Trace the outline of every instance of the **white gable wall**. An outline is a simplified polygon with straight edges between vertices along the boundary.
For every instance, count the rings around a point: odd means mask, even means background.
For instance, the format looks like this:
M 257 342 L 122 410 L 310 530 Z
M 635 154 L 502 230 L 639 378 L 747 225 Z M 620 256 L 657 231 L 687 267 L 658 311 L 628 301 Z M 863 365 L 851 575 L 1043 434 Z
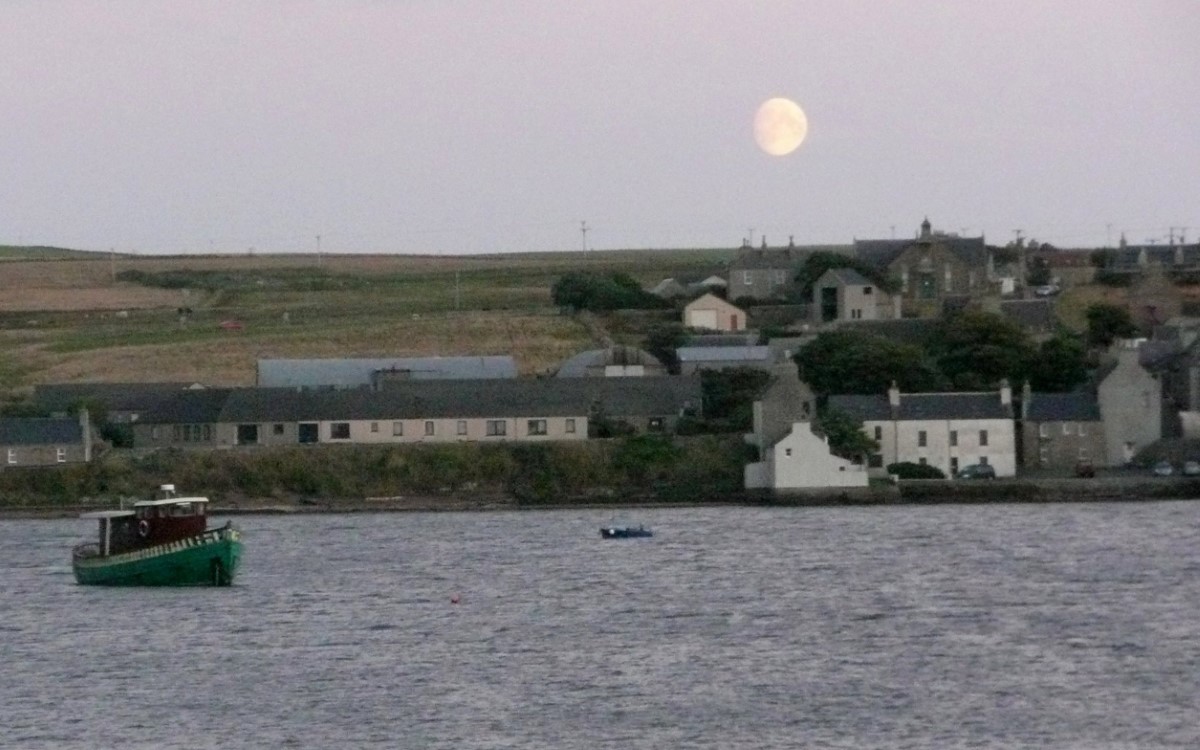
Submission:
M 868 483 L 868 475 L 865 467 L 831 454 L 826 439 L 813 433 L 809 422 L 795 422 L 792 427 L 792 431 L 767 451 L 765 461 L 748 465 L 744 473 L 746 488 L 809 489 L 832 487 L 865 487 Z

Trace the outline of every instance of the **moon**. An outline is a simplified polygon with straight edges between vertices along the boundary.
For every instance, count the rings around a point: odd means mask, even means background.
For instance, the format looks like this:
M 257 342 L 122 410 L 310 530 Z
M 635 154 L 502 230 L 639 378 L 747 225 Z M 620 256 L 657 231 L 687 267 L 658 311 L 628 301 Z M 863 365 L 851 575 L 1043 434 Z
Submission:
M 800 146 L 805 139 L 808 129 L 807 117 L 801 108 L 791 99 L 777 97 L 765 101 L 758 109 L 754 118 L 754 137 L 761 150 L 772 156 L 782 156 L 790 153 Z

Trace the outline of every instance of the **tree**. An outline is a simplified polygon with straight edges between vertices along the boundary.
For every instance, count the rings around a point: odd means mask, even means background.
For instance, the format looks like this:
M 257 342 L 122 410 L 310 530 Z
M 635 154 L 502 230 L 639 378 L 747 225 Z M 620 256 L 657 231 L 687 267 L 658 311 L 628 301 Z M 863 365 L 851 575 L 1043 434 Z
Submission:
M 821 333 L 794 356 L 802 378 L 820 397 L 835 394 L 875 394 L 885 392 L 894 380 L 904 391 L 923 391 L 943 389 L 947 383 L 921 348 L 849 329 Z
M 680 374 L 680 365 L 677 350 L 686 343 L 688 338 L 687 333 L 681 324 L 673 323 L 657 326 L 649 331 L 644 342 L 644 349 L 654 356 L 666 366 L 670 374 Z
M 874 267 L 858 259 L 831 252 L 814 252 L 804 262 L 795 276 L 795 280 L 800 298 L 811 302 L 813 285 L 827 270 L 839 268 L 850 268 L 857 271 L 881 289 L 890 293 L 897 291 L 898 286 L 894 280 L 881 273 Z
M 832 453 L 841 457 L 854 460 L 875 452 L 879 449 L 878 443 L 863 431 L 862 423 L 843 411 L 835 408 L 826 408 L 819 413 L 814 423 L 815 428 L 825 435 Z
M 598 274 L 587 272 L 573 272 L 564 275 L 555 282 L 551 289 L 552 299 L 559 307 L 575 310 L 603 311 L 621 309 L 651 309 L 665 307 L 668 303 L 642 289 L 636 281 L 626 274 L 617 272 Z
M 1086 311 L 1087 327 L 1087 344 L 1096 347 L 1109 347 L 1116 339 L 1134 336 L 1139 332 L 1128 309 L 1124 307 L 1107 303 L 1097 303 L 1088 307 Z
M 1078 337 L 1070 334 L 1061 333 L 1042 343 L 1030 367 L 1029 378 L 1032 389 L 1042 392 L 1070 392 L 1087 379 L 1087 349 L 1083 341 Z
M 933 354 L 941 371 L 957 390 L 989 390 L 995 388 L 1003 378 L 1018 384 L 1026 379 L 1036 351 L 1027 334 L 1019 325 L 995 313 L 973 310 L 968 310 L 942 322 L 932 344 Z
M 735 431 L 744 432 L 750 430 L 753 424 L 753 404 L 772 379 L 770 373 L 756 368 L 740 367 L 722 370 L 700 370 L 703 405 L 702 410 L 704 419 L 713 431 Z

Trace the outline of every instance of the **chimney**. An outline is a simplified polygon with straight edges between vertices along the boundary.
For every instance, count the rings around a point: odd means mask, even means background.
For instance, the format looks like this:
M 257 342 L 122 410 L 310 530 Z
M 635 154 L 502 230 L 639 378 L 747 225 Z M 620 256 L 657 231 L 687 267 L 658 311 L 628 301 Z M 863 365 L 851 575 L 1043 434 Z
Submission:
M 888 390 L 888 398 L 890 406 L 894 409 L 900 408 L 900 392 L 896 382 L 893 380 Z
M 92 455 L 92 437 L 89 411 L 85 408 L 81 408 L 79 412 L 78 418 L 81 430 L 83 446 L 83 456 L 84 462 L 90 463 Z
M 767 247 L 767 241 L 765 236 L 764 234 L 761 241 L 761 245 L 762 249 L 766 249 Z
M 1021 415 L 1022 419 L 1027 419 L 1032 396 L 1031 386 L 1028 380 L 1026 380 L 1023 385 L 1022 391 L 1021 410 Z
M 1001 404 L 1005 406 L 1011 406 L 1012 402 L 1012 391 L 1010 383 L 1007 379 L 1002 379 L 1000 383 L 999 395 Z

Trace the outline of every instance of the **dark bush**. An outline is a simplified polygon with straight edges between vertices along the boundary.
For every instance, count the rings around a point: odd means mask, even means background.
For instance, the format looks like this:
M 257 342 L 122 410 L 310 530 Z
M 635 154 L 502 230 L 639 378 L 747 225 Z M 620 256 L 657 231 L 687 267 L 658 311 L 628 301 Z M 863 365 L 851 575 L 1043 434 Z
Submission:
M 945 475 L 941 470 L 934 466 L 910 462 L 900 462 L 887 465 L 887 470 L 889 474 L 895 475 L 901 479 L 946 479 Z

